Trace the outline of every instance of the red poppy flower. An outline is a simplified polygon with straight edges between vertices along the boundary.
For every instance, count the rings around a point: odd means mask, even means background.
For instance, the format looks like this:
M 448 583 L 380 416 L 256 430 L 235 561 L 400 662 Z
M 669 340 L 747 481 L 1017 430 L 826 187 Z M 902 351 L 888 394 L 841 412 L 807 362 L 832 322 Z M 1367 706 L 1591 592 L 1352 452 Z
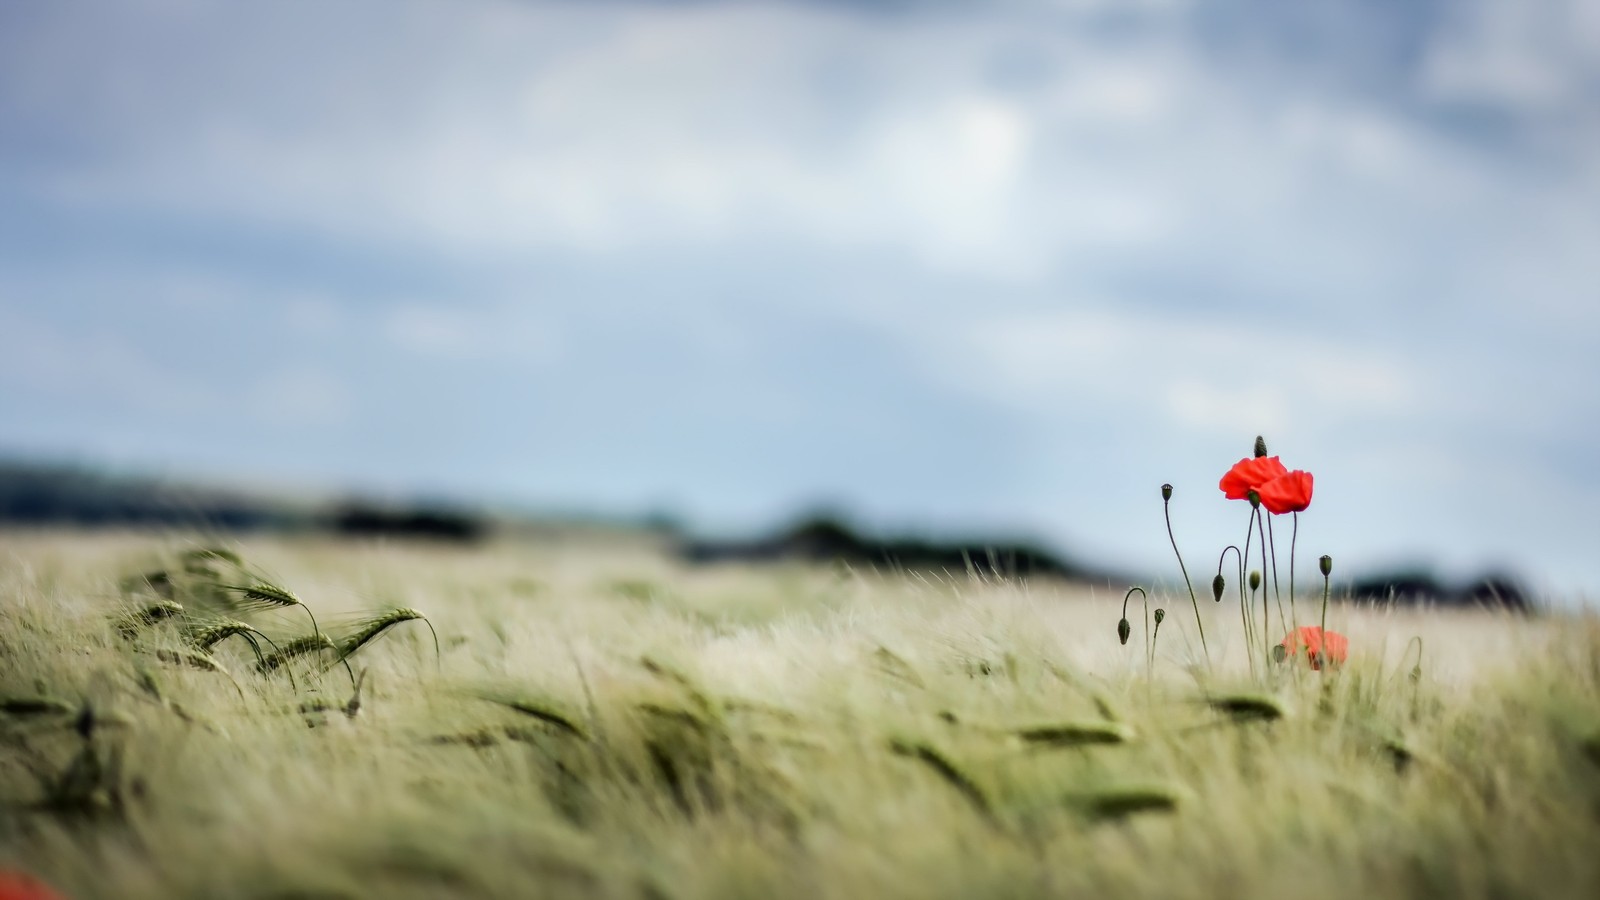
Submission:
M 1267 483 L 1289 472 L 1277 456 L 1240 459 L 1222 478 L 1219 484 L 1227 499 L 1234 500 L 1247 499 L 1249 491 L 1258 490 Z
M 1295 470 L 1274 479 L 1256 488 L 1260 500 L 1270 513 L 1279 514 L 1302 511 L 1308 507 L 1312 498 L 1314 478 L 1311 473 L 1301 470 Z
M 65 900 L 62 896 L 38 880 L 27 874 L 14 871 L 0 870 L 0 900 Z
M 1323 658 L 1335 665 L 1344 663 L 1348 657 L 1348 639 L 1339 633 L 1331 631 L 1324 632 L 1319 626 L 1302 626 L 1279 643 L 1288 656 L 1294 656 L 1302 645 L 1306 648 L 1311 669 L 1320 670 Z

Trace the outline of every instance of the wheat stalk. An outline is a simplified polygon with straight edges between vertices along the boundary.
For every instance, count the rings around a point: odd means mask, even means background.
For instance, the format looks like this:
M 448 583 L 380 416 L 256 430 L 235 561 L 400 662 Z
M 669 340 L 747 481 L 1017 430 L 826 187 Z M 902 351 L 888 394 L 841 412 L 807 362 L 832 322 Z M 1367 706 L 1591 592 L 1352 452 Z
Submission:
M 266 641 L 277 655 L 282 649 L 265 634 L 246 623 L 234 620 L 224 620 L 199 628 L 191 633 L 189 637 L 190 642 L 196 649 L 209 653 L 215 645 L 231 637 L 238 636 L 243 637 L 252 647 L 258 662 L 258 669 L 266 664 L 256 638 Z M 289 670 L 291 684 L 296 687 L 292 670 Z
M 541 701 L 491 692 L 481 692 L 473 695 L 478 698 L 499 705 L 558 728 L 580 738 L 588 739 L 586 731 L 571 718 L 553 706 Z
M 186 665 L 200 670 L 222 674 L 232 683 L 242 700 L 244 696 L 242 688 L 232 674 L 219 662 L 209 654 L 202 651 L 190 649 L 174 650 L 162 648 L 155 651 L 157 658 L 169 663 Z
M 410 608 L 397 608 L 362 621 L 353 626 L 353 633 L 339 645 L 339 662 L 344 662 L 351 655 L 384 633 L 388 629 L 406 621 L 422 621 L 429 629 L 435 643 L 436 655 L 436 666 L 442 665 L 442 658 L 437 634 L 428 618 L 417 610 Z
M 1157 786 L 1130 786 L 1108 788 L 1075 795 L 1068 798 L 1068 803 L 1076 808 L 1080 813 L 1093 820 L 1120 820 L 1136 813 L 1153 812 L 1176 812 L 1180 801 L 1178 794 L 1169 788 Z
M 305 610 L 311 622 L 314 633 L 320 634 L 321 630 L 308 606 L 290 591 L 265 582 L 257 582 L 249 585 L 217 585 L 221 590 L 237 594 L 245 605 L 253 604 L 258 607 L 288 608 L 297 606 Z
M 258 671 L 264 674 L 279 669 L 289 662 L 302 656 L 327 650 L 338 650 L 338 647 L 327 635 L 320 632 L 294 639 L 287 642 L 278 650 L 264 658 L 258 665 Z M 350 676 L 353 685 L 355 675 L 351 672 Z
M 1057 747 L 1122 744 L 1131 740 L 1135 735 L 1129 727 L 1114 722 L 1071 722 L 1019 728 L 1014 731 L 1017 737 L 1030 744 Z
M 163 599 L 128 615 L 119 623 L 118 629 L 124 638 L 129 639 L 136 637 L 140 629 L 151 627 L 159 622 L 179 616 L 184 613 L 184 608 L 181 604 L 169 599 Z
M 927 742 L 895 737 L 890 744 L 890 750 L 896 754 L 918 760 L 924 764 L 963 796 L 986 821 L 996 824 L 990 799 L 975 782 L 941 751 Z

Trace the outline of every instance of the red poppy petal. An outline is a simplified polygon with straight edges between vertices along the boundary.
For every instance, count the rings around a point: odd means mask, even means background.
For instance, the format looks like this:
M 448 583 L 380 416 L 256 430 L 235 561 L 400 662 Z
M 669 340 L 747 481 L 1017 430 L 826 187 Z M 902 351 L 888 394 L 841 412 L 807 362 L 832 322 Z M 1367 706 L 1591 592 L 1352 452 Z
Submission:
M 1219 487 L 1224 493 L 1227 499 L 1247 499 L 1248 492 L 1288 472 L 1278 456 L 1240 459 L 1220 480 Z
M 1309 507 L 1313 493 L 1314 479 L 1311 473 L 1300 470 L 1295 470 L 1266 483 L 1256 489 L 1263 505 L 1273 514 L 1282 514 L 1301 511 Z

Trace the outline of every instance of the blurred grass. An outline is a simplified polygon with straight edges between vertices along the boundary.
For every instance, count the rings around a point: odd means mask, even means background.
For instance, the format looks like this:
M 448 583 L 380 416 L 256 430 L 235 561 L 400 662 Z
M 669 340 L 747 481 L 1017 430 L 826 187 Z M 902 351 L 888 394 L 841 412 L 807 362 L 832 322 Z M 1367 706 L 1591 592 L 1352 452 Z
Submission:
M 342 714 L 352 690 L 344 672 L 304 669 L 299 684 L 258 674 L 244 642 L 219 643 L 214 654 L 243 688 L 212 672 L 165 663 L 152 650 L 179 646 L 164 622 L 128 642 L 116 626 L 130 607 L 123 580 L 192 545 L 137 537 L 7 534 L 0 562 L 0 865 L 37 872 L 74 897 L 808 897 L 1135 896 L 1592 897 L 1600 884 L 1600 624 L 1592 614 L 1527 618 L 1487 612 L 1333 610 L 1329 625 L 1351 636 L 1351 663 L 1330 677 L 1278 666 L 1267 683 L 1251 683 L 1228 606 L 1204 606 L 1217 673 L 1198 675 L 1192 617 L 1169 615 L 1153 678 L 1146 678 L 1142 634 L 1121 647 L 1114 632 L 1120 597 L 1065 584 L 899 578 L 828 569 L 684 569 L 643 547 L 501 543 L 472 550 L 273 539 L 237 548 L 328 622 L 376 607 L 417 607 L 437 626 L 444 658 L 437 666 L 427 630 L 396 629 L 352 659 L 369 672 L 357 717 Z M 305 633 L 305 617 L 273 613 L 259 624 L 275 640 Z M 1281 716 L 1233 716 L 1239 698 L 1267 699 Z

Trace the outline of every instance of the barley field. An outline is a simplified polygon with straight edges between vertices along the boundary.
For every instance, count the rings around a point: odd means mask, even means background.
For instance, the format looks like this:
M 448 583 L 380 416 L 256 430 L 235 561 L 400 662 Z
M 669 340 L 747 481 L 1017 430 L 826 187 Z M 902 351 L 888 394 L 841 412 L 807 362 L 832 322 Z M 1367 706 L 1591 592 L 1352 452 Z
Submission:
M 0 533 L 0 869 L 32 873 L 69 898 L 613 897 L 617 898 L 1320 897 L 1600 897 L 1600 621 L 1592 614 L 1330 608 L 1328 627 L 1349 636 L 1349 661 L 1321 672 L 1245 644 L 1237 601 L 1200 599 L 1212 663 L 1205 664 L 1187 591 L 1150 593 L 1166 615 L 1152 651 L 1137 594 L 1127 644 L 1117 639 L 1122 589 L 826 568 L 685 568 L 648 543 L 584 538 L 499 542 L 468 549 L 315 539 Z

